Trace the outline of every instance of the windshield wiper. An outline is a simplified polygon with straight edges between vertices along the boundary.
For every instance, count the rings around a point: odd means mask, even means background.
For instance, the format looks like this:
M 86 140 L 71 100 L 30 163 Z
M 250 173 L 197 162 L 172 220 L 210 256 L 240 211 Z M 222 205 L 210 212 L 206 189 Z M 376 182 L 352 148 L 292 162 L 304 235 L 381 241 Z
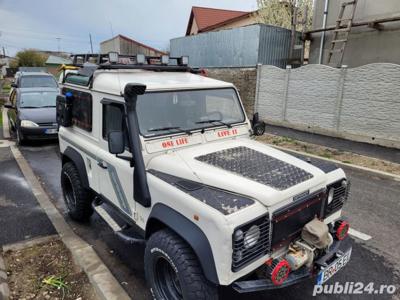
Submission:
M 35 106 L 21 106 L 21 108 L 39 108 L 41 107 Z
M 204 124 L 213 123 L 217 123 L 227 126 L 228 128 L 232 128 L 232 125 L 228 123 L 226 123 L 221 120 L 213 119 L 215 120 L 209 120 L 199 121 L 195 123 L 198 124 Z
M 45 106 L 40 106 L 40 108 L 46 108 L 53 107 L 57 107 L 54 105 L 47 105 Z
M 183 132 L 189 135 L 191 135 L 192 134 L 190 130 L 185 130 L 180 127 L 176 126 L 170 126 L 168 127 L 152 128 L 147 131 L 150 132 L 167 131 L 175 130 L 178 134 L 178 132 Z

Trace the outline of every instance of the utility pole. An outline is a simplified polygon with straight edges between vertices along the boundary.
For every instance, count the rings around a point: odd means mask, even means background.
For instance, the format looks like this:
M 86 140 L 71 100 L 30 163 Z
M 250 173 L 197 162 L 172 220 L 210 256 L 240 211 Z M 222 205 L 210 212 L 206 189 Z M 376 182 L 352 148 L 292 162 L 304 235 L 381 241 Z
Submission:
M 59 54 L 61 52 L 60 43 L 61 38 L 59 37 L 57 37 L 56 40 L 57 40 L 58 50 Z
M 91 34 L 89 33 L 90 44 L 91 48 L 91 52 L 93 55 L 93 47 Z
M 4 58 L 6 56 L 5 47 L 4 46 L 2 47 L 3 53 Z

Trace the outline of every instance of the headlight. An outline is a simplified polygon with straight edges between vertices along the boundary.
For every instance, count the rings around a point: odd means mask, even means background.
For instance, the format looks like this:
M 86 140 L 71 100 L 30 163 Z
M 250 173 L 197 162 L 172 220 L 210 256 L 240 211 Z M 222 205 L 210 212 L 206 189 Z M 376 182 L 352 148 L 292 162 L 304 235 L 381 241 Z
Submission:
M 39 127 L 39 125 L 29 120 L 22 120 L 21 123 L 21 127 Z
M 335 188 L 334 190 L 334 188 L 330 188 L 328 193 L 328 197 L 327 201 L 328 205 L 331 203 L 334 197 Z
M 244 237 L 244 247 L 247 249 L 252 247 L 257 244 L 258 241 L 260 237 L 260 233 L 261 234 L 259 226 L 255 225 L 253 225 L 246 233 Z

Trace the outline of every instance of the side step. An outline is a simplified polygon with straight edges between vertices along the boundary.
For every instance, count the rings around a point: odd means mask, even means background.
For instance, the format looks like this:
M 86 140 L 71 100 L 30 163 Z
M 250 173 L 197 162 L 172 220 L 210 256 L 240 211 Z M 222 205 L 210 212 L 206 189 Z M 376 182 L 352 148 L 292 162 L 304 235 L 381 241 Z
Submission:
M 102 219 L 107 223 L 117 236 L 119 238 L 124 242 L 128 244 L 144 244 L 147 242 L 142 238 L 138 235 L 133 233 L 130 226 L 122 220 L 117 220 L 110 215 L 109 210 L 112 210 L 113 208 L 100 200 L 95 200 L 92 205 L 93 208 Z

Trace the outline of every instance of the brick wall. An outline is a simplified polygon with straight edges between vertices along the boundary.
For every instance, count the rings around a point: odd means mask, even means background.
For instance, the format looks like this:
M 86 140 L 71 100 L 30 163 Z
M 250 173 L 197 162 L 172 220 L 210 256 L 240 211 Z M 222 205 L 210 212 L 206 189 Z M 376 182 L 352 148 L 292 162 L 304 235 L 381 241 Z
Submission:
M 256 91 L 257 75 L 256 68 L 207 68 L 208 76 L 211 78 L 233 83 L 238 89 L 248 117 L 251 119 L 254 111 L 254 107 Z

